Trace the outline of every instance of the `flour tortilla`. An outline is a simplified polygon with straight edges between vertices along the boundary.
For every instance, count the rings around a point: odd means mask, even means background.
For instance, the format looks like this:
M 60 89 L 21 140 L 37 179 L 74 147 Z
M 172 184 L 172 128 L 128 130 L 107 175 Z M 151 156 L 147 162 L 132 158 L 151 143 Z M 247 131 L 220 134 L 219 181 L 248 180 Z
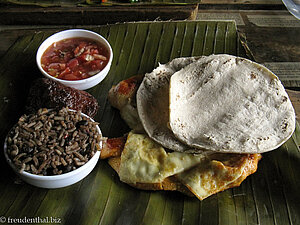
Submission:
M 169 128 L 168 126 L 169 122 L 169 82 L 172 75 L 186 66 L 200 59 L 199 58 L 191 57 L 185 58 L 177 58 L 173 60 L 166 64 L 160 65 L 150 73 L 146 74 L 137 92 L 137 107 L 139 116 L 143 126 L 147 134 L 154 140 L 166 148 L 182 152 L 191 150 L 192 148 L 184 144 L 177 139 Z
M 170 84 L 170 125 L 171 129 L 177 138 L 181 141 L 192 147 L 220 152 L 245 153 L 262 153 L 275 149 L 285 142 L 292 134 L 295 128 L 295 112 L 290 100 L 283 86 L 277 77 L 273 73 L 263 66 L 246 59 L 228 55 L 211 55 L 200 61 L 196 61 L 177 72 L 171 77 Z

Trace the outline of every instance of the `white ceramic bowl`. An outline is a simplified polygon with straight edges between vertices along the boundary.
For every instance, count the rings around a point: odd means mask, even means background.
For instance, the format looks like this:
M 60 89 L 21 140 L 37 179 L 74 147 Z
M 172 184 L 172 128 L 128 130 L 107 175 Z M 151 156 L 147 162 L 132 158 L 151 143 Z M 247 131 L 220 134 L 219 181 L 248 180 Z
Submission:
M 42 43 L 38 49 L 36 56 L 36 62 L 39 69 L 45 77 L 58 81 L 67 86 L 82 90 L 88 89 L 98 84 L 105 78 L 108 73 L 110 69 L 113 57 L 113 52 L 111 47 L 109 43 L 105 38 L 98 34 L 94 32 L 82 29 L 71 29 L 56 33 L 49 37 Z M 41 65 L 41 58 L 45 50 L 54 43 L 64 39 L 70 38 L 74 38 L 76 37 L 82 37 L 92 39 L 103 44 L 109 51 L 109 60 L 107 64 L 104 69 L 97 74 L 93 75 L 92 77 L 81 80 L 77 80 L 73 81 L 59 79 L 54 77 L 50 75 L 45 71 L 43 69 Z
M 38 187 L 51 189 L 56 188 L 60 188 L 68 186 L 78 182 L 84 178 L 93 170 L 97 163 L 100 157 L 100 151 L 97 151 L 95 154 L 87 163 L 73 171 L 59 175 L 44 176 L 32 174 L 24 171 L 20 172 L 9 157 L 7 151 L 7 136 L 4 143 L 4 154 L 7 161 L 10 166 L 19 177 L 26 182 L 34 186 Z M 98 125 L 97 130 L 101 135 L 101 131 Z M 88 118 L 92 119 L 86 115 L 82 113 L 82 115 Z M 102 143 L 99 144 L 102 146 Z
M 282 0 L 282 1 L 290 13 L 296 17 L 296 18 L 300 20 L 300 0 Z

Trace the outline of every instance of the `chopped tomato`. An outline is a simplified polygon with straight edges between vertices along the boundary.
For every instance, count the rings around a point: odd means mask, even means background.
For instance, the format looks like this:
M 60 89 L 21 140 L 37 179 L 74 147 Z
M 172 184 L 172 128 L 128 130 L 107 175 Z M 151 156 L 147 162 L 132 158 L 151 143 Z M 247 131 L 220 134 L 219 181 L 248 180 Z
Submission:
M 50 46 L 43 54 L 41 59 L 41 63 L 44 70 L 49 74 L 60 79 L 69 80 L 76 80 L 85 79 L 89 77 L 94 75 L 102 70 L 107 65 L 109 58 L 109 52 L 107 48 L 102 44 L 90 39 L 86 38 L 69 38 L 55 43 Z
M 51 69 L 60 70 L 64 70 L 66 68 L 66 64 L 64 63 L 51 63 L 48 68 Z
M 61 72 L 58 76 L 58 78 L 62 79 L 66 74 L 70 74 L 71 72 L 71 70 L 68 66 L 66 69 Z
M 73 70 L 75 68 L 79 65 L 79 63 L 77 59 L 75 58 L 74 58 L 70 60 L 67 65 L 69 68 Z
M 85 53 L 83 54 L 82 54 L 79 56 L 77 58 L 79 62 L 83 63 L 89 60 L 86 60 L 86 58 L 87 54 Z
M 81 79 L 73 74 L 65 74 L 64 77 L 65 80 L 79 80 Z
M 93 60 L 95 61 L 91 62 L 91 68 L 94 70 L 98 69 L 101 70 L 105 67 L 105 64 L 103 60 Z

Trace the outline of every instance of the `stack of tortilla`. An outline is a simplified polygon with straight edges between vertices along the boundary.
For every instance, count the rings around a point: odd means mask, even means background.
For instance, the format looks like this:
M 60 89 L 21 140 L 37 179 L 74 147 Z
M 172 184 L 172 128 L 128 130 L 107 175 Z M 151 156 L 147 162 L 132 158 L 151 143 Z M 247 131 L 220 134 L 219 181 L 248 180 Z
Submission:
M 290 138 L 295 128 L 295 112 L 290 100 L 282 84 L 276 75 L 263 66 L 249 60 L 231 55 L 222 54 L 199 57 L 181 58 L 175 59 L 165 65 L 161 65 L 152 72 L 146 75 L 137 93 L 137 107 L 139 116 L 146 132 L 151 138 L 165 147 L 174 151 L 199 153 L 207 150 L 215 152 L 234 153 L 261 153 L 274 150 Z

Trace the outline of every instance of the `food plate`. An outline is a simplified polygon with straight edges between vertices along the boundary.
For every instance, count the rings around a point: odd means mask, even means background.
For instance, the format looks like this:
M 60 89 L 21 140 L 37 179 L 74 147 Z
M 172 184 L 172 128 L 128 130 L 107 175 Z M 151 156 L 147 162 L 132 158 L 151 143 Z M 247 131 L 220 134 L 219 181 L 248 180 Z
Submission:
M 48 190 L 36 188 L 24 183 L 20 183 L 1 155 L 2 178 L 0 182 L 0 215 L 6 218 L 25 218 L 56 219 L 65 224 L 218 224 L 296 224 L 300 222 L 299 206 L 299 184 L 300 176 L 298 172 L 300 134 L 298 124 L 292 138 L 277 150 L 264 154 L 259 164 L 257 172 L 249 177 L 238 187 L 217 194 L 202 201 L 189 197 L 177 192 L 154 192 L 137 190 L 119 181 L 119 178 L 106 162 L 98 164 L 90 175 L 80 182 L 69 187 L 60 189 Z M 112 46 L 114 53 L 114 59 L 109 73 L 102 83 L 87 91 L 99 101 L 100 109 L 94 119 L 99 122 L 103 135 L 107 137 L 119 137 L 130 130 L 122 120 L 118 111 L 111 107 L 107 100 L 108 92 L 111 86 L 128 77 L 149 72 L 160 63 L 165 63 L 176 57 L 187 56 L 208 55 L 214 53 L 225 53 L 234 55 L 245 56 L 239 43 L 236 28 L 234 22 L 214 21 L 186 21 L 182 22 L 152 22 L 130 23 L 102 26 L 93 30 L 108 39 Z M 0 106 L 1 138 L 2 143 L 8 131 L 22 113 L 31 82 L 36 78 L 42 76 L 36 67 L 34 60 L 37 48 L 43 40 L 53 33 L 39 32 L 21 38 L 14 44 L 0 61 L 0 93 L 2 102 Z

